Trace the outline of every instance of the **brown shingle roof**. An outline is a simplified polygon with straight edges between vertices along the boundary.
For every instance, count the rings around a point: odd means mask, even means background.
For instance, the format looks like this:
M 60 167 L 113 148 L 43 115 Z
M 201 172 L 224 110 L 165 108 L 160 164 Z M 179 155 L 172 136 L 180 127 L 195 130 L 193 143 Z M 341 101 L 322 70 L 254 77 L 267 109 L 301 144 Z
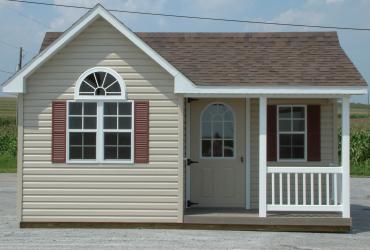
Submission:
M 141 33 L 135 33 L 140 37 L 150 46 L 193 82 L 198 85 L 215 85 L 256 86 L 260 85 L 269 86 L 289 85 L 318 86 L 366 86 L 366 82 L 347 56 L 341 47 L 336 32 L 287 32 L 265 33 Z M 52 32 L 47 32 L 40 50 L 45 49 L 50 43 L 59 37 L 62 33 Z

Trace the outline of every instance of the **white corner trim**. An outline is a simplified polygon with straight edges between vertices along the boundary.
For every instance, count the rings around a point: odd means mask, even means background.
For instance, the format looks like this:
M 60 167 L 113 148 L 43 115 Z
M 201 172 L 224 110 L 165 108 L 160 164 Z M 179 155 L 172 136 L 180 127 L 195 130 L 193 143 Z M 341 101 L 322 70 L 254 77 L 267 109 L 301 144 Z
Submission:
M 175 94 L 185 94 L 185 96 L 192 96 L 217 95 L 286 95 L 296 94 L 309 95 L 366 95 L 368 90 L 366 86 L 296 86 L 292 86 L 290 83 L 285 86 L 227 86 L 227 83 L 222 86 L 210 86 L 196 85 L 189 81 L 188 82 L 180 77 L 175 78 Z
M 190 81 L 179 71 L 149 46 L 126 26 L 115 17 L 101 5 L 97 4 L 94 8 L 90 10 L 68 29 L 55 41 L 46 49 L 43 51 L 22 69 L 5 82 L 3 86 L 3 92 L 10 93 L 25 93 L 25 79 L 47 61 L 51 57 L 67 44 L 87 27 L 95 20 L 99 17 L 101 17 L 107 21 L 127 38 L 142 50 L 170 74 L 174 77 L 181 77 L 182 81 L 189 83 Z
M 251 108 L 250 99 L 246 97 L 245 102 L 245 208 L 247 209 L 251 209 L 251 156 Z

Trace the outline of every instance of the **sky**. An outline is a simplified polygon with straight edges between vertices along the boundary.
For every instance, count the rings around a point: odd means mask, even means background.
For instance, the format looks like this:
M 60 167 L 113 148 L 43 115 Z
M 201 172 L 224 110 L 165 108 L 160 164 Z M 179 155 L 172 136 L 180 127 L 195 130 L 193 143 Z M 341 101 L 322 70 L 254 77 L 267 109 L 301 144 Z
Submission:
M 370 28 L 370 0 L 256 0 L 99 0 L 37 0 L 41 2 L 78 5 L 92 7 L 97 3 L 101 3 L 106 8 L 148 12 L 158 12 L 182 15 L 191 15 L 250 20 L 306 24 L 310 25 L 349 26 Z M 56 7 L 50 7 L 20 3 L 9 2 L 5 0 L 0 0 L 0 83 L 6 80 L 16 69 L 20 45 L 25 49 L 24 62 L 27 62 L 38 53 L 45 31 L 63 31 L 84 14 L 86 10 Z M 123 13 L 112 13 L 134 31 L 181 32 L 261 32 L 284 31 L 326 31 L 315 28 L 306 28 L 274 26 L 257 24 L 235 23 L 204 20 L 193 20 L 167 17 L 147 16 Z M 338 31 L 340 42 L 345 51 L 367 81 L 370 82 L 370 31 Z M 354 102 L 367 102 L 366 95 L 353 98 Z

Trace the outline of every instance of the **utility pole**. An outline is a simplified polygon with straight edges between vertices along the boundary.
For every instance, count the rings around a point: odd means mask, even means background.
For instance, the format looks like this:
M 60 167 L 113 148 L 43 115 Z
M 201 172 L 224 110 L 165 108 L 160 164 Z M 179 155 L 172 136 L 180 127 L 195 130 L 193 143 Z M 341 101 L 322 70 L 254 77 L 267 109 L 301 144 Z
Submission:
M 17 71 L 21 69 L 22 68 L 23 54 L 23 49 L 24 48 L 20 47 L 19 54 L 19 60 L 17 68 Z

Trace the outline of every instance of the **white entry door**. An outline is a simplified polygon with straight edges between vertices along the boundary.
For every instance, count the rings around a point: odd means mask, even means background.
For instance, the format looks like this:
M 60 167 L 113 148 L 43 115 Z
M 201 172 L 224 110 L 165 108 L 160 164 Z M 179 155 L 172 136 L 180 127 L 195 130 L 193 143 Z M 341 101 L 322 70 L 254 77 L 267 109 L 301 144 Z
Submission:
M 231 99 L 200 99 L 191 102 L 191 160 L 199 162 L 190 165 L 190 198 L 191 202 L 198 203 L 198 207 L 245 207 L 245 100 Z

